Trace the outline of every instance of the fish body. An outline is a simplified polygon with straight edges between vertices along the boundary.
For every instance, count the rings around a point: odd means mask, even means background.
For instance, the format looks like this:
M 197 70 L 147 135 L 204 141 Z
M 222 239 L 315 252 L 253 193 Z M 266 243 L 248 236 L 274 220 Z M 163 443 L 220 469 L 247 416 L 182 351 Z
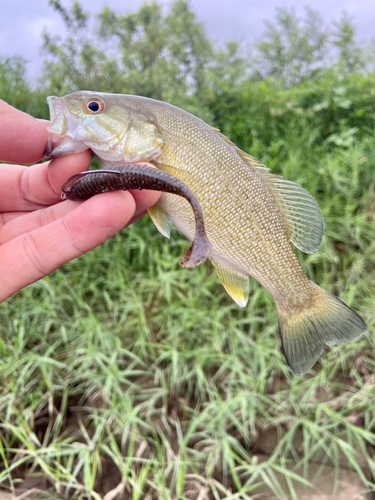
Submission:
M 270 173 L 268 169 L 254 158 L 237 148 L 230 140 L 198 118 L 170 104 L 138 96 L 80 91 L 61 98 L 49 98 L 51 112 L 50 139 L 47 156 L 58 156 L 91 148 L 105 168 L 128 162 L 151 161 L 158 168 L 181 180 L 195 195 L 201 207 L 207 236 L 212 246 L 210 259 L 227 292 L 243 308 L 247 303 L 249 291 L 249 275 L 253 277 L 267 289 L 274 298 L 278 310 L 280 332 L 287 361 L 295 374 L 302 374 L 312 367 L 322 352 L 325 344 L 329 346 L 353 341 L 368 329 L 362 318 L 338 299 L 309 280 L 294 254 L 290 242 L 306 253 L 314 253 L 320 245 L 324 234 L 324 221 L 320 209 L 309 193 L 297 184 Z M 195 237 L 195 218 L 187 200 L 171 193 L 163 193 L 157 205 L 148 210 L 158 229 L 168 238 L 173 223 L 190 241 Z

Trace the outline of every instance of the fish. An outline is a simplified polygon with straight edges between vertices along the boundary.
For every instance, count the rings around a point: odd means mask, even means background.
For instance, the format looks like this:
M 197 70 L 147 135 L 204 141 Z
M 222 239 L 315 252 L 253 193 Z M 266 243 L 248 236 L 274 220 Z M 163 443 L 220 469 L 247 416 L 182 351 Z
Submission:
M 240 149 L 222 133 L 191 114 L 168 103 L 134 95 L 111 94 L 89 91 L 78 91 L 63 97 L 47 97 L 51 118 L 46 156 L 52 158 L 91 149 L 98 158 L 103 168 L 110 171 L 117 166 L 129 163 L 150 162 L 160 171 L 178 179 L 194 193 L 201 207 L 207 237 L 211 245 L 209 258 L 226 291 L 241 308 L 247 305 L 250 290 L 249 277 L 253 277 L 272 295 L 277 308 L 280 338 L 287 363 L 294 374 L 303 375 L 313 367 L 326 347 L 354 341 L 367 331 L 367 325 L 361 317 L 342 301 L 310 280 L 299 263 L 291 244 L 307 254 L 316 252 L 322 241 L 325 229 L 323 214 L 314 198 L 298 184 L 275 174 L 249 154 Z M 159 231 L 168 239 L 173 225 L 190 240 L 194 241 L 196 222 L 191 206 L 185 198 L 169 192 L 163 192 L 158 202 L 147 211 Z M 91 182 L 88 174 L 81 182 Z

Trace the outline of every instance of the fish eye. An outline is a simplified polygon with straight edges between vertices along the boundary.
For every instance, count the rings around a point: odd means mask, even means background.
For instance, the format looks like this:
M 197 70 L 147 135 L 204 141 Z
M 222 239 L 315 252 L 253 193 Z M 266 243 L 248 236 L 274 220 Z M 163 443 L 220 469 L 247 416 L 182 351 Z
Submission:
M 87 111 L 91 114 L 97 114 L 101 112 L 105 109 L 105 103 L 100 99 L 90 99 L 90 100 L 86 102 L 86 107 Z

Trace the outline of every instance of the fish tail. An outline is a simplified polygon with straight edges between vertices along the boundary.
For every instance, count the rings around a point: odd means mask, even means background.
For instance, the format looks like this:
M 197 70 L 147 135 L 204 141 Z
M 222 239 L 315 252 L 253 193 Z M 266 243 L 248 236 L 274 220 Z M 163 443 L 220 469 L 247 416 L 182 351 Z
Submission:
M 302 375 L 312 367 L 321 355 L 325 345 L 330 347 L 341 344 L 354 341 L 367 331 L 367 326 L 361 317 L 343 302 L 332 294 L 317 286 L 317 294 L 305 308 L 301 308 L 295 315 L 283 308 L 278 307 L 279 319 L 279 330 L 286 359 L 292 371 L 297 375 Z

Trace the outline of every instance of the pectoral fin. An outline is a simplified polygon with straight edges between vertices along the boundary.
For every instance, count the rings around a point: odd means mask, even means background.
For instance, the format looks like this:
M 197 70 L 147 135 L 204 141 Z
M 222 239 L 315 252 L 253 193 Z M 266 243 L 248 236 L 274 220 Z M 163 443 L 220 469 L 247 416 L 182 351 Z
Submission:
M 147 210 L 152 220 L 157 228 L 165 237 L 170 238 L 170 234 L 173 223 L 171 219 L 165 210 L 156 204 Z M 154 161 L 152 162 L 158 169 L 168 173 L 172 175 L 186 184 L 194 179 L 187 171 L 180 169 Z
M 171 229 L 173 225 L 172 221 L 169 216 L 164 209 L 160 207 L 156 204 L 148 209 L 148 213 L 150 216 L 156 227 L 165 237 L 170 238 Z
M 188 186 L 193 184 L 197 182 L 197 181 L 196 177 L 186 170 L 185 170 L 181 168 L 177 168 L 170 165 L 163 164 L 156 161 L 151 162 L 159 169 L 172 175 L 183 182 Z
M 214 259 L 210 257 L 210 260 L 214 267 L 218 276 L 221 280 L 222 284 L 227 292 L 236 303 L 241 307 L 245 307 L 247 303 L 248 299 L 250 286 L 249 285 L 249 277 L 246 275 L 238 272 L 218 262 Z

